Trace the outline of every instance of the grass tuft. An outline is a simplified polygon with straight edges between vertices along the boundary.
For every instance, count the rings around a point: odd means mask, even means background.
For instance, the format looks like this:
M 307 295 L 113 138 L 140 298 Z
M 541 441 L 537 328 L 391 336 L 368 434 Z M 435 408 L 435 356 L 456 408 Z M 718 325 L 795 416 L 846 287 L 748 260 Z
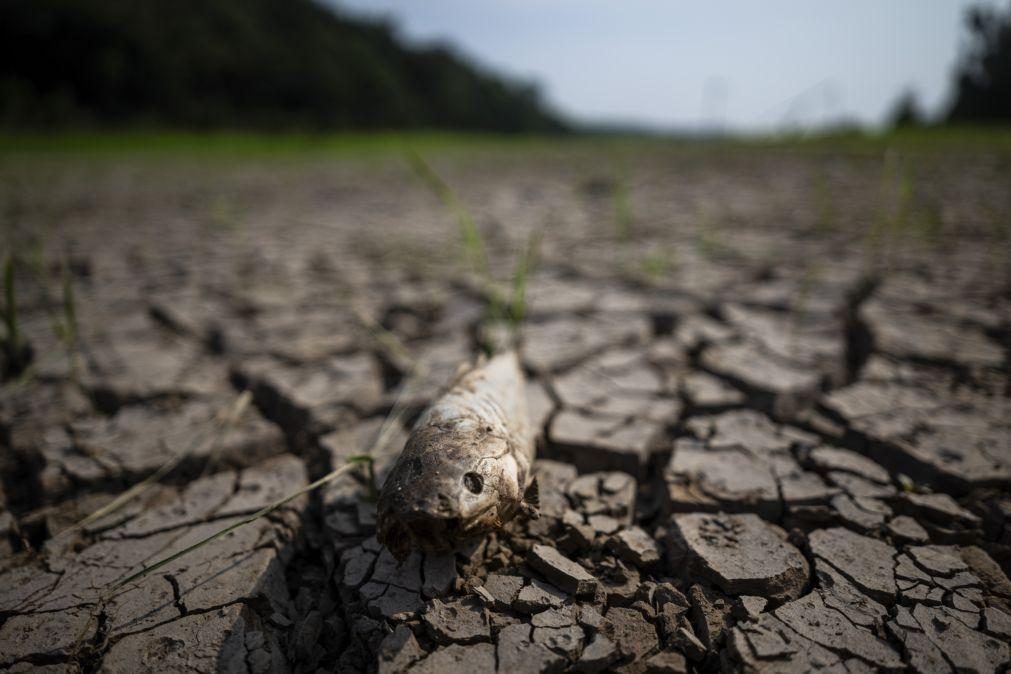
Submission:
M 78 327 L 76 305 L 71 272 L 68 265 L 64 264 L 62 274 L 62 322 L 58 323 L 57 333 L 64 346 L 67 353 L 69 369 L 72 378 L 76 380 L 78 371 L 77 355 L 78 333 Z
M 475 221 L 459 199 L 455 192 L 436 172 L 420 153 L 409 148 L 405 153 L 407 163 L 422 181 L 454 215 L 457 221 L 465 257 L 470 269 L 480 277 L 486 279 L 491 279 L 489 261 L 483 239 Z
M 815 177 L 814 188 L 815 206 L 816 210 L 814 226 L 815 233 L 822 235 L 830 234 L 835 228 L 835 209 L 830 187 L 830 182 L 827 174 L 821 173 Z
M 410 149 L 405 154 L 406 161 L 417 176 L 454 216 L 457 221 L 461 245 L 466 265 L 476 276 L 481 283 L 486 299 L 486 322 L 493 324 L 506 324 L 515 333 L 522 321 L 526 311 L 526 294 L 529 278 L 536 266 L 543 234 L 542 230 L 535 230 L 530 236 L 514 267 L 511 283 L 511 295 L 507 298 L 502 286 L 493 276 L 489 260 L 486 243 L 474 219 L 451 187 L 416 150 Z
M 673 251 L 669 248 L 665 246 L 649 250 L 643 257 L 641 261 L 641 269 L 647 278 L 653 281 L 659 281 L 665 278 L 672 272 L 674 267 L 673 256 Z
M 619 241 L 628 242 L 632 240 L 633 236 L 634 217 L 631 205 L 629 181 L 627 168 L 623 166 L 616 178 L 612 197 L 614 210 L 616 233 L 616 237 Z
M 509 323 L 515 327 L 522 323 L 526 310 L 526 291 L 530 276 L 536 268 L 539 260 L 540 248 L 543 237 L 543 231 L 538 229 L 531 232 L 526 245 L 514 268 L 512 282 L 512 293 L 509 305 Z
M 719 255 L 724 248 L 718 220 L 710 208 L 706 206 L 700 206 L 697 211 L 696 247 L 703 256 L 713 258 Z

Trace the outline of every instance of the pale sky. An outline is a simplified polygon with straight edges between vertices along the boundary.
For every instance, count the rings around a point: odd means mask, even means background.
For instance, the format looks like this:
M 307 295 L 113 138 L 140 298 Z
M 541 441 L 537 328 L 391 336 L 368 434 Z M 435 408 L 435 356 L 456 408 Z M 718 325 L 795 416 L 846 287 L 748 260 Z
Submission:
M 401 35 L 414 44 L 445 41 L 470 58 L 501 73 L 537 82 L 550 105 L 576 121 L 638 123 L 665 129 L 695 129 L 715 126 L 736 131 L 776 130 L 795 125 L 811 127 L 845 118 L 873 126 L 885 120 L 901 90 L 912 89 L 929 113 L 942 109 L 949 94 L 952 71 L 965 36 L 963 14 L 974 0 L 658 0 L 325 0 L 332 5 L 361 14 L 393 17 Z M 1006 6 L 1006 2 L 991 0 L 984 4 Z

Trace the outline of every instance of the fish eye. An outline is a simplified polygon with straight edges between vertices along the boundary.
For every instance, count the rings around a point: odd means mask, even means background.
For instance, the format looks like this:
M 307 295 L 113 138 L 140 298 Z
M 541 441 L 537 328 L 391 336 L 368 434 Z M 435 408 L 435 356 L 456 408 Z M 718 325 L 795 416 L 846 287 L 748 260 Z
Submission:
M 466 488 L 471 492 L 475 494 L 480 494 L 483 490 L 483 478 L 478 473 L 472 472 L 468 472 L 463 477 L 463 481 Z

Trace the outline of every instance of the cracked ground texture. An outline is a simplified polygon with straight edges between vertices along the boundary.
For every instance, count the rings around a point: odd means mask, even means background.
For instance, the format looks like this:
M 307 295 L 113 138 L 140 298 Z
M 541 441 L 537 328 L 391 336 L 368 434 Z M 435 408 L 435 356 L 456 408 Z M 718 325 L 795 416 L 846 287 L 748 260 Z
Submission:
M 414 361 L 426 368 L 401 399 L 408 412 L 375 459 L 376 482 L 384 480 L 415 416 L 478 348 L 487 287 L 466 270 L 454 218 L 395 155 L 214 158 L 25 156 L 2 162 L 5 234 L 18 252 L 15 274 L 20 337 L 33 353 L 29 367 L 0 390 L 0 671 L 459 672 L 1005 672 L 1011 662 L 1011 427 L 1009 233 L 1011 158 L 986 148 L 952 151 L 706 146 L 610 147 L 573 143 L 504 150 L 482 147 L 434 152 L 430 159 L 479 225 L 495 277 L 506 280 L 533 232 L 541 235 L 539 264 L 528 280 L 521 350 L 537 447 L 542 518 L 519 521 L 452 555 L 412 555 L 400 564 L 375 541 L 375 504 L 364 472 L 353 472 L 131 583 L 117 582 L 291 493 L 371 447 Z M 72 288 L 75 340 L 67 340 L 67 288 Z M 117 508 L 100 510 L 137 485 L 136 495 Z

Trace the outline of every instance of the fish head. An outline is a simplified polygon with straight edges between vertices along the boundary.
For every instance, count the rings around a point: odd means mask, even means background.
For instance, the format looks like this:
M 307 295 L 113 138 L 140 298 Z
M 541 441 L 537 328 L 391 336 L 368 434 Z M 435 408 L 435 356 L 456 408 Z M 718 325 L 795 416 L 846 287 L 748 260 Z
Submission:
M 497 528 L 511 516 L 522 496 L 523 476 L 506 438 L 479 424 L 457 423 L 423 428 L 415 431 L 382 488 L 378 505 L 378 538 L 398 559 L 406 556 L 411 548 L 432 552 L 446 552 L 454 549 L 459 542 L 479 536 Z

